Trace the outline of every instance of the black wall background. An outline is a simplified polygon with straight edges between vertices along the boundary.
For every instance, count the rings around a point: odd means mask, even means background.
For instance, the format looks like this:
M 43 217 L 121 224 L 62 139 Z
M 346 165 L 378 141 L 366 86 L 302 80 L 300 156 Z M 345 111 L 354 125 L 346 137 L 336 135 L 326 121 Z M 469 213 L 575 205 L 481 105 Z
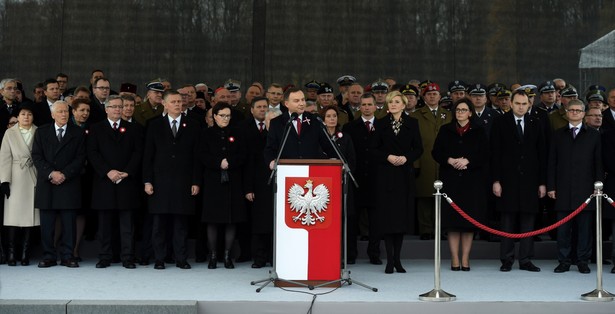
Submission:
M 87 84 L 92 69 L 102 68 L 115 89 L 123 82 L 136 82 L 142 95 L 146 81 L 159 77 L 169 78 L 174 86 L 204 81 L 213 87 L 232 77 L 247 84 L 254 81 L 302 84 L 313 79 L 334 83 L 338 76 L 351 73 L 364 85 L 380 77 L 395 77 L 400 83 L 413 79 L 430 79 L 445 85 L 454 78 L 469 82 L 537 83 L 560 76 L 577 85 L 579 79 L 578 50 L 615 28 L 615 1 L 591 0 L 512 0 L 506 1 L 470 0 L 379 1 L 357 0 L 353 1 L 205 0 L 111 0 L 105 1 L 61 0 L 0 0 L 0 77 L 17 77 L 23 81 L 30 96 L 33 84 L 61 72 L 69 74 L 69 86 Z M 613 86 L 613 72 L 607 75 L 595 74 L 603 85 Z

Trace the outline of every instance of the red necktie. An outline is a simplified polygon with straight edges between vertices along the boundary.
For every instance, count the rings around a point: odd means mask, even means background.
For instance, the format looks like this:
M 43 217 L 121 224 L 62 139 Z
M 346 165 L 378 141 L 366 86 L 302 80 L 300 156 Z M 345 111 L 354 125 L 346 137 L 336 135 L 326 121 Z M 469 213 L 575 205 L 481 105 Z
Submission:
M 297 117 L 296 120 L 296 125 L 297 135 L 300 136 L 301 130 L 301 122 L 300 118 Z
M 259 122 L 259 131 L 262 132 L 263 132 L 264 128 L 264 124 L 263 122 Z
M 113 125 L 113 129 L 116 130 L 117 130 L 117 122 L 114 122 Z
M 368 131 L 368 133 L 371 133 L 372 129 L 371 126 L 371 122 L 369 121 L 365 121 L 365 125 Z

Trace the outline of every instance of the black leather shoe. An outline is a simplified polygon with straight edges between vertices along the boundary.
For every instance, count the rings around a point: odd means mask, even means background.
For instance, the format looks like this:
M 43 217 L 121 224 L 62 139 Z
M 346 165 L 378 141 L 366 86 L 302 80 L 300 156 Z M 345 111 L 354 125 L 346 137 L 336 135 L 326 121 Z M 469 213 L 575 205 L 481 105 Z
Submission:
M 127 260 L 122 262 L 122 266 L 127 269 L 135 269 L 136 267 L 135 263 L 133 261 Z
M 71 259 L 66 260 L 62 260 L 61 262 L 61 266 L 64 266 L 70 268 L 78 268 L 79 266 L 77 260 L 71 258 Z
M 58 265 L 57 264 L 57 262 L 55 260 L 45 259 L 41 261 L 40 261 L 38 265 L 39 268 L 46 268 L 50 267 Z
M 392 274 L 394 271 L 394 267 L 392 263 L 387 263 L 385 269 L 385 273 L 388 274 Z
M 585 263 L 577 263 L 578 271 L 581 273 L 585 274 L 589 274 L 591 271 L 587 264 Z
M 251 265 L 251 269 L 252 268 L 258 269 L 261 268 L 265 266 L 265 263 L 255 262 Z
M 191 269 L 191 265 L 188 262 L 184 261 L 179 261 L 176 263 L 176 267 L 180 268 L 181 269 Z
M 154 269 L 161 270 L 165 269 L 165 265 L 164 261 L 160 261 L 158 260 L 155 262 Z
M 471 270 L 471 268 L 469 266 L 467 267 L 462 266 L 461 269 L 463 271 L 467 272 Z
M 451 271 L 460 271 L 461 269 L 461 267 L 459 266 L 451 266 Z
M 394 262 L 394 266 L 395 270 L 399 273 L 406 273 L 406 271 L 401 264 L 400 261 L 396 261 L 398 262 Z
M 101 260 L 97 263 L 95 267 L 98 268 L 106 268 L 110 266 L 110 261 L 105 259 L 103 259 Z
M 381 265 L 383 264 L 382 260 L 378 257 L 374 256 L 370 256 L 372 257 L 369 257 L 370 263 L 374 265 Z
M 561 273 L 569 271 L 570 267 L 570 264 L 566 263 L 559 263 L 559 264 L 554 270 L 555 273 Z
M 211 256 L 208 265 L 208 269 L 216 269 L 217 267 L 217 257 L 215 256 Z
M 540 272 L 541 270 L 540 268 L 536 266 L 530 261 L 531 262 L 527 262 L 520 265 L 520 270 L 524 270 L 532 272 Z
M 507 272 L 511 271 L 513 262 L 503 262 L 500 268 L 501 273 L 502 272 Z

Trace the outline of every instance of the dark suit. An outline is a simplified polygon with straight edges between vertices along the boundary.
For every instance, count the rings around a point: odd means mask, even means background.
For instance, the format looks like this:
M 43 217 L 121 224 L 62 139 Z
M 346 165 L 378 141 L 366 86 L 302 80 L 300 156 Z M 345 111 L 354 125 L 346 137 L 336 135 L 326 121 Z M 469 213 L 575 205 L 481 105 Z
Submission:
M 610 128 L 612 129 L 605 130 L 602 135 L 602 157 L 604 170 L 606 173 L 606 177 L 604 183 L 604 193 L 612 197 L 615 193 L 615 163 L 610 160 L 615 154 L 615 128 Z M 614 236 L 615 234 L 615 228 L 612 227 L 615 225 L 615 211 L 610 208 L 611 205 L 605 201 L 603 207 L 603 219 L 610 219 L 612 228 L 611 231 Z M 615 241 L 612 241 L 612 247 L 611 256 L 615 258 Z M 607 110 L 605 113 L 609 113 Z M 615 236 L 612 238 L 615 239 Z
M 500 114 L 491 108 L 485 106 L 484 110 L 481 112 L 481 116 L 479 118 L 478 114 L 473 114 L 472 118 L 472 122 L 474 125 L 481 126 L 485 132 L 488 140 L 491 132 L 491 127 L 496 116 L 499 116 Z
M 50 123 L 54 122 L 52 116 L 51 118 L 51 113 L 49 105 L 46 98 L 42 102 L 34 104 L 34 118 L 33 123 L 39 127 L 44 125 Z
M 153 216 L 153 244 L 156 261 L 162 261 L 166 254 L 166 220 L 172 220 L 173 226 L 173 243 L 175 258 L 178 262 L 185 262 L 187 257 L 186 249 L 188 216 L 194 214 L 194 206 L 195 197 L 191 195 L 191 187 L 194 185 L 201 186 L 201 169 L 199 164 L 196 160 L 200 131 L 199 123 L 187 117 L 181 117 L 176 137 L 174 137 L 167 116 L 150 120 L 147 130 L 145 145 L 143 165 L 143 182 L 153 184 L 154 193 L 148 197 L 149 211 Z
M 546 164 L 547 150 L 541 122 L 530 115 L 524 115 L 523 138 L 519 137 L 516 124 L 516 118 L 511 110 L 509 113 L 496 117 L 493 123 L 490 137 L 492 153 L 491 159 L 492 183 L 499 182 L 502 188 L 502 196 L 496 199 L 496 208 L 501 214 L 502 230 L 509 232 L 515 232 L 518 225 L 519 232 L 531 231 L 534 227 L 535 216 L 538 211 L 538 186 L 546 184 Z M 525 238 L 520 240 L 519 254 L 518 259 L 521 264 L 529 262 L 533 255 L 533 238 Z M 500 258 L 503 263 L 514 262 L 514 239 L 503 238 L 500 247 Z
M 59 214 L 62 220 L 62 236 L 61 257 L 63 261 L 73 258 L 73 250 L 75 243 L 75 224 L 76 210 L 81 208 L 81 174 L 84 164 L 86 155 L 85 148 L 85 138 L 83 130 L 70 124 L 66 125 L 62 140 L 58 142 L 54 122 L 38 128 L 35 134 L 32 151 L 32 158 L 37 171 L 37 183 L 35 195 L 35 207 L 40 209 L 41 231 L 44 259 L 56 260 L 57 256 L 54 247 L 55 217 Z M 54 171 L 59 171 L 65 175 L 65 181 L 59 185 L 52 184 L 48 177 Z
M 107 119 L 107 115 L 105 111 L 104 104 L 102 103 L 92 94 L 90 98 L 91 102 L 90 107 L 90 114 L 88 119 L 88 123 L 93 124 Z
M 558 220 L 564 218 L 579 206 L 594 192 L 594 182 L 603 180 L 604 176 L 602 164 L 601 138 L 598 131 L 582 124 L 579 129 L 578 133 L 574 139 L 570 127 L 566 126 L 554 132 L 550 146 L 547 187 L 547 191 L 555 191 L 555 209 Z M 591 212 L 595 207 L 593 201 L 585 210 L 575 217 L 578 229 L 577 256 L 579 263 L 589 263 L 592 251 L 591 220 L 592 216 Z M 558 228 L 557 238 L 558 250 L 558 259 L 560 263 L 571 263 L 571 223 L 567 223 Z
M 615 120 L 613 116 L 613 111 L 609 108 L 606 110 L 602 112 L 603 116 L 602 125 L 601 129 L 604 129 L 605 131 L 609 129 L 615 129 Z
M 291 128 L 287 141 L 280 157 L 282 159 L 322 159 L 328 156 L 335 157 L 334 151 L 322 130 L 321 124 L 312 113 L 304 112 L 301 121 L 301 132 L 300 137 L 292 123 L 287 127 Z M 270 124 L 267 142 L 264 152 L 265 161 L 267 165 L 276 158 L 283 140 L 285 131 L 290 118 L 289 113 L 284 113 L 270 121 Z
M 92 180 L 93 188 L 91 208 L 99 211 L 99 224 L 98 228 L 101 245 L 100 259 L 110 260 L 112 256 L 111 243 L 115 216 L 118 215 L 121 239 L 122 257 L 123 262 L 134 259 L 134 240 L 133 211 L 140 207 L 140 198 L 136 196 L 141 193 L 140 169 L 143 152 L 143 135 L 140 127 L 126 121 L 120 120 L 117 130 L 112 129 L 110 122 L 106 119 L 91 126 L 88 139 L 87 150 L 89 161 L 94 170 L 94 174 Z M 107 177 L 107 173 L 112 170 L 128 173 L 128 177 L 115 184 Z

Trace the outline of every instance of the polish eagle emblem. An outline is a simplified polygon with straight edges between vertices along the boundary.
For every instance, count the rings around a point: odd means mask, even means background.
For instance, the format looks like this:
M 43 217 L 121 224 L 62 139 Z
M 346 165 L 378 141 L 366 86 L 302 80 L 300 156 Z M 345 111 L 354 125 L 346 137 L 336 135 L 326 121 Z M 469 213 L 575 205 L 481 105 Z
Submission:
M 330 194 L 328 189 L 324 184 L 320 184 L 313 188 L 313 180 L 306 180 L 306 183 L 302 188 L 299 184 L 295 183 L 288 189 L 288 201 L 291 211 L 295 211 L 299 214 L 292 217 L 294 223 L 301 219 L 301 224 L 306 226 L 315 225 L 317 221 L 324 222 L 325 217 L 318 215 L 324 211 L 325 211 L 330 200 Z

